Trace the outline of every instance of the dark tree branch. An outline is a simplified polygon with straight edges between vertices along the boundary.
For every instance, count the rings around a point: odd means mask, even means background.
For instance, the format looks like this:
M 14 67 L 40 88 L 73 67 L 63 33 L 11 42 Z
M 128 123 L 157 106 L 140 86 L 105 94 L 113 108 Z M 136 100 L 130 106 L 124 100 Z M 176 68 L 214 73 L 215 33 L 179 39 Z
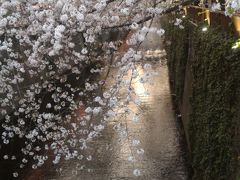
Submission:
M 106 3 L 107 5 L 117 0 L 108 0 Z M 94 8 L 95 9 L 93 9 L 87 13 L 92 13 L 98 10 Z
M 189 0 L 182 2 L 182 3 L 169 8 L 163 11 L 160 15 L 168 14 L 174 11 L 179 10 L 180 7 L 182 6 L 186 6 L 191 4 L 196 0 Z M 126 23 L 119 25 L 108 27 L 102 28 L 105 29 L 112 29 L 125 27 L 130 26 L 134 23 L 133 22 L 129 22 L 127 23 Z M 138 22 L 135 23 L 140 24 L 141 24 L 150 20 L 154 18 L 156 16 L 154 15 L 150 16 L 148 16 L 143 19 L 138 21 Z

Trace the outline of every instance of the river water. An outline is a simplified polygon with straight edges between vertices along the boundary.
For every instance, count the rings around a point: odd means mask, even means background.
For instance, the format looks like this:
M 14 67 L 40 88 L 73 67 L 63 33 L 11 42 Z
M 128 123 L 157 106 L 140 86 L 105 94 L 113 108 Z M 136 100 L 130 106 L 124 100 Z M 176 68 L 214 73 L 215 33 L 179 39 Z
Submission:
M 108 124 L 101 137 L 97 138 L 92 144 L 89 150 L 93 156 L 81 161 L 64 161 L 57 169 L 51 163 L 47 164 L 42 168 L 35 170 L 31 170 L 26 173 L 23 178 L 25 180 L 110 180 L 120 180 L 124 179 L 129 180 L 133 179 L 152 180 L 188 180 L 188 169 L 186 165 L 185 152 L 181 130 L 174 114 L 169 86 L 168 71 L 164 59 L 159 57 L 162 53 L 161 38 L 153 34 L 148 34 L 146 41 L 142 45 L 141 50 L 146 52 L 147 61 L 160 74 L 154 78 L 154 86 L 144 86 L 139 82 L 135 82 L 133 85 L 142 103 L 140 108 L 133 104 L 129 106 L 141 115 L 141 121 L 137 124 L 132 121 L 132 118 L 126 116 L 124 120 L 128 128 L 129 137 L 123 141 L 119 141 L 119 136 L 115 130 L 113 130 L 114 122 Z M 135 149 L 132 145 L 133 140 L 139 139 L 140 143 Z M 135 176 L 133 172 L 136 168 L 140 170 L 140 176 Z M 129 158 L 132 154 L 137 161 L 129 162 Z M 143 71 L 142 66 L 139 65 L 138 70 L 140 73 Z M 145 89 L 148 89 L 150 95 L 146 96 Z

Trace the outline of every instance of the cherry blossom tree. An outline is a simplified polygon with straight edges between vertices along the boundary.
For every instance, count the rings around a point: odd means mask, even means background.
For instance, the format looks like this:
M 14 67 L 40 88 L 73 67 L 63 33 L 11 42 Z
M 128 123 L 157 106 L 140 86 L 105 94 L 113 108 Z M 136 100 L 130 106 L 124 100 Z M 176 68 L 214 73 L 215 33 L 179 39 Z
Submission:
M 49 151 L 54 152 L 55 158 L 52 162 L 57 165 L 62 159 L 82 159 L 82 152 L 88 148 L 88 144 L 103 131 L 107 123 L 123 112 L 133 115 L 133 121 L 137 123 L 140 119 L 139 115 L 128 108 L 130 102 L 141 104 L 136 95 L 131 82 L 137 79 L 143 83 L 149 82 L 155 74 L 150 64 L 143 64 L 143 53 L 139 48 L 148 33 L 155 33 L 160 36 L 164 36 L 164 30 L 153 27 L 151 23 L 154 17 L 159 17 L 164 14 L 179 10 L 185 5 L 190 4 L 194 0 L 189 0 L 181 2 L 174 2 L 167 0 L 42 0 L 0 0 L 0 87 L 1 138 L 2 144 L 9 145 L 17 139 L 23 139 L 23 143 L 20 168 L 24 167 L 29 161 L 33 162 L 32 168 L 35 169 L 43 165 L 49 157 L 42 152 Z M 240 8 L 237 0 L 229 1 L 226 13 L 232 14 Z M 127 129 L 121 121 L 116 124 L 115 128 L 123 138 L 127 136 Z M 107 86 L 106 82 L 113 68 L 118 71 L 111 86 Z M 141 64 L 145 71 L 144 75 L 138 74 L 137 64 Z M 3 159 L 17 159 L 14 155 L 5 154 Z M 124 89 L 126 98 L 120 99 L 119 95 Z M 132 171 L 137 176 L 141 174 L 137 168 Z M 117 32 L 118 36 L 111 39 L 111 33 Z M 17 177 L 18 173 L 14 171 L 13 176 Z M 143 148 L 139 150 L 140 154 L 144 152 Z M 127 48 L 122 48 L 125 41 Z M 136 139 L 133 144 L 139 144 Z M 130 161 L 134 158 L 130 156 Z

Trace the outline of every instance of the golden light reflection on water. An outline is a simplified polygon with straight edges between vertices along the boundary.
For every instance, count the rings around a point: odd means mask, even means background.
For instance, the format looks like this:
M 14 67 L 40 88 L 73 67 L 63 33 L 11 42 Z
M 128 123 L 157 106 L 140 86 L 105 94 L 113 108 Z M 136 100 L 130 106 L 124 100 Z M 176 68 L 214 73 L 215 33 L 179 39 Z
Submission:
M 137 96 L 143 95 L 144 94 L 146 90 L 143 83 L 140 82 L 140 79 L 141 77 L 144 73 L 144 71 L 141 66 L 138 66 L 137 71 L 138 71 L 138 75 L 136 79 L 135 80 L 132 85 L 134 89 Z
M 143 84 L 139 79 L 144 75 L 145 71 L 142 66 L 143 65 L 138 65 L 137 70 L 138 76 L 133 80 L 132 86 L 135 90 L 136 99 L 137 97 L 141 102 L 141 106 L 145 107 L 140 109 L 136 104 L 130 102 L 129 109 L 136 113 L 141 114 L 140 121 L 136 123 L 132 121 L 133 117 L 128 115 L 126 119 L 122 118 L 123 117 L 119 118 L 119 122 L 126 122 L 128 129 L 128 136 L 123 142 L 119 142 L 115 147 L 112 153 L 117 155 L 117 161 L 114 161 L 112 165 L 110 170 L 110 174 L 114 174 L 117 177 L 128 177 L 131 179 L 134 177 L 133 172 L 134 169 L 139 169 L 144 177 L 148 172 L 144 171 L 150 167 L 155 168 L 151 161 L 147 161 L 147 156 L 145 153 L 141 155 L 137 154 L 137 150 L 142 148 L 147 151 L 146 145 L 145 138 L 153 138 L 149 135 L 149 117 L 152 117 L 157 120 L 160 116 L 157 107 L 160 108 L 159 104 L 156 104 L 156 96 L 165 96 L 166 90 L 164 89 L 168 88 L 167 68 L 162 66 L 160 62 L 156 62 L 153 66 L 156 70 L 164 72 L 161 76 L 165 78 L 163 82 L 159 80 L 159 76 L 154 77 L 155 85 L 151 86 L 148 82 Z M 140 140 L 140 143 L 137 147 L 133 146 L 133 139 Z M 151 135 L 156 133 L 156 138 L 159 134 L 159 129 L 152 129 Z M 134 162 L 131 162 L 127 159 L 133 155 Z M 145 96 L 147 90 L 151 92 L 149 96 Z M 131 74 L 130 72 L 126 78 L 131 78 Z M 148 114 L 147 119 L 144 115 L 144 113 Z M 119 138 L 117 134 L 115 138 Z M 143 160 L 146 164 L 142 164 Z M 157 124 L 153 126 L 158 126 Z M 163 86 L 163 88 L 160 87 Z

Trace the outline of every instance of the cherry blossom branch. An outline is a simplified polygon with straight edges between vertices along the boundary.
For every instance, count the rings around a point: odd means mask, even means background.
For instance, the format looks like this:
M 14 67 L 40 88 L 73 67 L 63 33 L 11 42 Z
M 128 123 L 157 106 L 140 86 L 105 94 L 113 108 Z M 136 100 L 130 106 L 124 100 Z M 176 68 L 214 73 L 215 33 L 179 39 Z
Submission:
M 195 1 L 196 0 L 187 0 L 189 1 L 185 1 L 180 4 L 176 5 L 165 10 L 163 10 L 163 11 L 160 15 L 168 14 L 177 10 L 184 6 L 185 6 L 189 5 Z M 133 22 L 129 22 L 127 23 L 126 23 L 114 26 L 106 27 L 102 28 L 105 29 L 110 29 L 121 28 L 130 26 L 134 23 Z M 135 23 L 140 24 L 141 24 L 150 20 L 154 18 L 157 15 L 153 14 L 155 15 L 150 15 L 142 19 Z

